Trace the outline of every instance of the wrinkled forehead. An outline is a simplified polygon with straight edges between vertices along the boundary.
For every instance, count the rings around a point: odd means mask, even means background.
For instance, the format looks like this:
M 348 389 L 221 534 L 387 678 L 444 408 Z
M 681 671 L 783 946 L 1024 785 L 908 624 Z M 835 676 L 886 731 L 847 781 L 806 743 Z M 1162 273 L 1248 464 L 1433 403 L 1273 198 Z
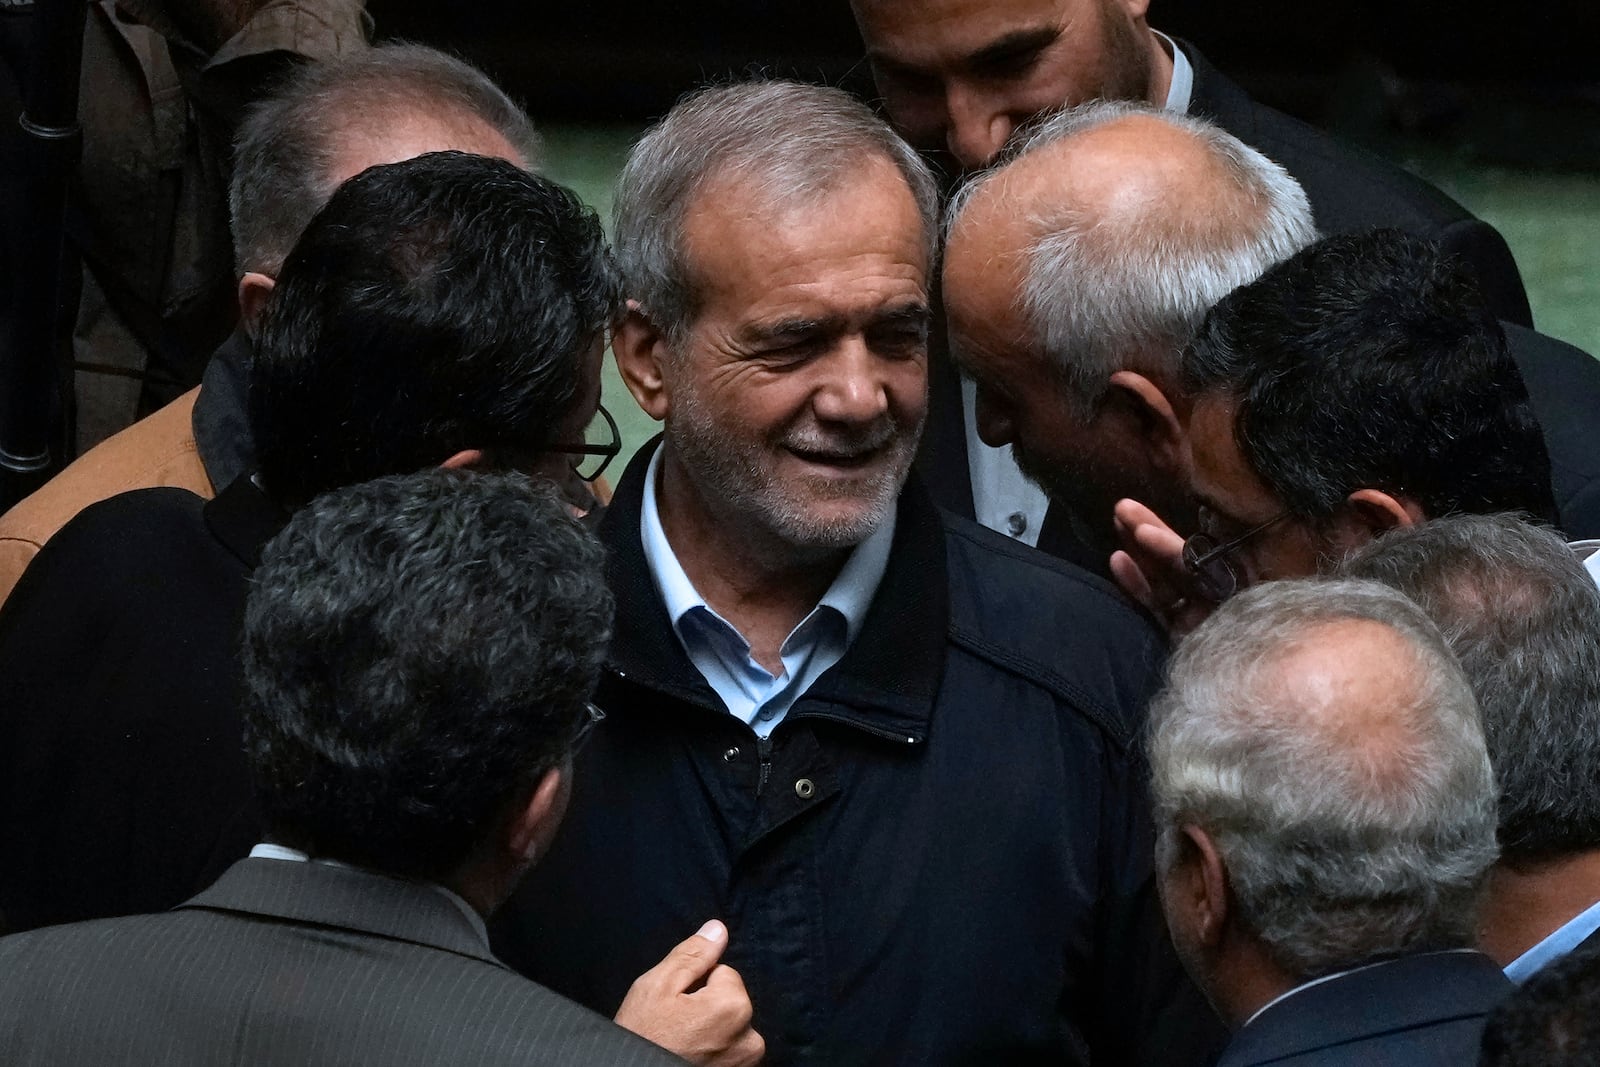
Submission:
M 1030 35 L 1059 33 L 1073 21 L 1074 10 L 1093 0 L 854 0 L 852 7 L 870 62 L 928 72 L 972 64 L 990 51 Z

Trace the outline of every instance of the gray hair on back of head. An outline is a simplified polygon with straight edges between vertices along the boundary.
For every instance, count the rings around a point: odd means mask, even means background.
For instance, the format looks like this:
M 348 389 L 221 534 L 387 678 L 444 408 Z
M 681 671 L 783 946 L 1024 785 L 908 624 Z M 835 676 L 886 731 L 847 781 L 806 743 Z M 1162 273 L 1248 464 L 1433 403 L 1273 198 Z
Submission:
M 1034 152 L 1128 118 L 1145 117 L 1193 135 L 1217 165 L 1244 211 L 1207 212 L 1203 217 L 1154 209 L 1111 222 L 1068 202 L 1037 201 L 1029 214 L 1035 238 L 1025 252 L 1024 279 L 1016 300 L 1038 348 L 1054 363 L 1081 415 L 1088 416 L 1107 391 L 1111 373 L 1127 368 L 1136 353 L 1161 364 L 1152 369 L 1175 376 L 1182 350 L 1211 307 L 1224 296 L 1318 239 L 1312 209 L 1300 185 L 1278 164 L 1210 122 L 1135 102 L 1096 100 L 1056 113 L 1019 140 L 995 165 L 960 190 L 947 213 L 947 226 L 953 226 L 976 191 L 1003 174 L 1007 165 Z
M 1409 598 L 1377 582 L 1346 579 L 1266 582 L 1228 601 L 1181 645 L 1169 668 L 1169 682 L 1150 710 L 1150 747 L 1160 869 L 1171 869 L 1181 825 L 1199 825 L 1213 840 L 1226 867 L 1241 922 L 1258 937 L 1274 961 L 1292 975 L 1311 978 L 1387 955 L 1463 947 L 1473 941 L 1477 903 L 1485 875 L 1495 858 L 1495 789 L 1476 703 L 1467 680 L 1437 628 Z M 1402 639 L 1415 662 L 1410 690 L 1393 695 L 1399 743 L 1391 746 L 1352 744 L 1349 731 L 1310 715 L 1278 665 L 1295 649 L 1329 639 L 1328 627 L 1348 620 L 1380 623 Z
M 1510 514 L 1449 516 L 1386 534 L 1345 561 L 1341 573 L 1381 581 L 1412 597 L 1435 621 L 1455 651 L 1479 698 L 1492 763 L 1500 784 L 1499 837 L 1504 861 L 1532 864 L 1600 848 L 1600 592 L 1586 570 L 1558 533 Z
M 388 132 L 384 123 L 410 115 L 427 116 L 446 123 L 473 120 L 500 134 L 518 151 L 526 168 L 538 165 L 541 141 L 529 117 L 486 74 L 461 59 L 425 45 L 390 41 L 341 57 L 297 65 L 267 96 L 248 111 L 236 134 L 229 203 L 237 271 L 276 275 L 297 239 L 336 188 L 332 173 L 340 139 L 359 134 L 381 139 Z
M 865 105 L 840 89 L 782 80 L 759 80 L 703 89 L 684 97 L 634 146 L 620 176 L 614 203 L 614 248 L 626 292 L 673 344 L 680 343 L 698 309 L 697 286 L 684 248 L 688 212 L 701 193 L 716 182 L 730 179 L 756 191 L 758 199 L 776 207 L 809 203 L 859 177 L 864 161 L 879 157 L 895 166 L 915 199 L 923 224 L 924 245 L 931 270 L 937 246 L 938 190 L 932 174 L 919 155 Z

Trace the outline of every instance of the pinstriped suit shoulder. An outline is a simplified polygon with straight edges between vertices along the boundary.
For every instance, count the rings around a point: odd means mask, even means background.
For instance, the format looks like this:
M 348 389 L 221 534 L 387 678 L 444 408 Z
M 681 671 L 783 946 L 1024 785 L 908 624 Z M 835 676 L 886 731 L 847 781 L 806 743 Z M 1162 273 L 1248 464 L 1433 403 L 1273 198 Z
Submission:
M 434 889 L 355 870 L 254 858 L 237 863 L 209 890 L 172 912 L 48 928 L 0 939 L 0 1061 L 8 1065 L 219 1065 L 414 1064 L 664 1065 L 682 1062 L 603 1018 L 511 972 L 494 959 L 466 916 Z

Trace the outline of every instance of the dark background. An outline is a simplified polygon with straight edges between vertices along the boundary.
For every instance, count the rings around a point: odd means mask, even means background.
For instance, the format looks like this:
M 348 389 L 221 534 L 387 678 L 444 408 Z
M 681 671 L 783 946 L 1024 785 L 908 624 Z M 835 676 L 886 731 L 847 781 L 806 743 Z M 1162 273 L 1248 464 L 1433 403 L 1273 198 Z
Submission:
M 1437 0 L 1289 3 L 1260 0 L 1157 0 L 1149 19 L 1157 29 L 1192 40 L 1216 64 L 1270 103 L 1369 143 L 1394 134 L 1449 140 L 1486 160 L 1541 167 L 1586 168 L 1600 164 L 1600 1 L 1566 0 L 1528 5 L 1448 3 Z M 632 121 L 660 114 L 682 90 L 727 73 L 761 70 L 838 83 L 870 93 L 859 40 L 845 0 L 706 0 L 678 5 L 619 0 L 570 5 L 525 4 L 511 0 L 465 0 L 449 6 L 421 0 L 370 0 L 380 35 L 414 38 L 456 49 L 484 66 L 544 120 Z

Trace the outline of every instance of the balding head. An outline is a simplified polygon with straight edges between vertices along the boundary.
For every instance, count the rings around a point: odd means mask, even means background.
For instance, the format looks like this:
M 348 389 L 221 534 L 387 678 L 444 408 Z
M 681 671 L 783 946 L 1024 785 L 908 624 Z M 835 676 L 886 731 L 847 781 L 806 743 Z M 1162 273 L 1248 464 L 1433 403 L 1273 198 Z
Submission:
M 1203 121 L 1125 103 L 1096 102 L 1052 118 L 1007 161 L 963 189 L 950 208 L 943 290 L 954 355 L 977 384 L 977 426 L 988 445 L 1011 445 L 1022 469 L 1094 527 L 1109 528 L 1111 506 L 1119 497 L 1137 497 L 1181 522 L 1185 499 L 1180 489 L 1179 360 L 1183 348 L 1214 302 L 1315 238 L 1311 210 L 1301 189 L 1282 169 L 1233 137 Z
M 1285 974 L 1303 978 L 1402 953 L 1470 945 L 1479 888 L 1494 855 L 1495 789 L 1472 691 L 1441 635 L 1406 597 L 1374 582 L 1346 581 L 1280 581 L 1252 589 L 1227 603 L 1185 642 L 1173 662 L 1169 684 L 1152 709 L 1151 760 L 1163 869 L 1170 869 L 1184 827 L 1196 827 L 1214 843 L 1230 884 L 1238 921 Z
M 1052 365 L 1071 387 L 1067 395 L 1086 417 L 1107 389 L 1110 373 L 1125 368 L 1170 380 L 1183 346 L 1214 302 L 1315 239 L 1314 221 L 1304 193 L 1282 168 L 1210 123 L 1133 104 L 1100 101 L 1065 112 L 1046 123 L 1006 162 L 963 189 L 951 207 L 944 283 L 955 333 L 1000 316 L 1013 326 L 1012 343 Z M 983 282 L 1000 267 L 1014 284 L 1004 291 Z
M 482 72 L 455 57 L 422 45 L 395 43 L 375 46 L 345 57 L 298 66 L 272 94 L 253 108 L 238 131 L 230 199 L 238 271 L 275 276 L 302 231 L 340 184 L 369 167 L 402 161 L 431 152 L 451 150 L 504 159 L 526 169 L 536 164 L 539 140 L 528 117 Z

